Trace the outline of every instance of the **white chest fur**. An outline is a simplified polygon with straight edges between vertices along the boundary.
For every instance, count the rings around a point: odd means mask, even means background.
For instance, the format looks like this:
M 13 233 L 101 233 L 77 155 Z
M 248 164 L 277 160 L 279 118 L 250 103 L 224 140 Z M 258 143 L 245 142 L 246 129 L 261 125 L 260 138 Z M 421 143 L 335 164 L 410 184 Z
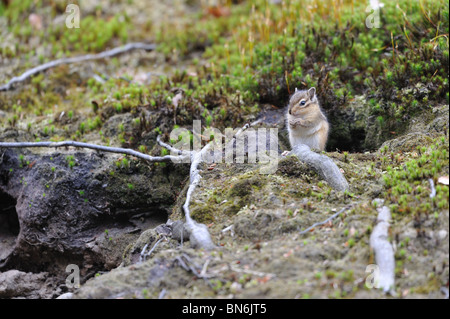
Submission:
M 288 128 L 289 136 L 290 143 L 292 147 L 299 144 L 304 144 L 308 145 L 311 149 L 320 149 L 320 136 L 316 133 L 322 128 L 322 122 L 317 125 L 312 127 L 308 127 L 296 126 L 292 129 L 291 125 L 287 124 Z

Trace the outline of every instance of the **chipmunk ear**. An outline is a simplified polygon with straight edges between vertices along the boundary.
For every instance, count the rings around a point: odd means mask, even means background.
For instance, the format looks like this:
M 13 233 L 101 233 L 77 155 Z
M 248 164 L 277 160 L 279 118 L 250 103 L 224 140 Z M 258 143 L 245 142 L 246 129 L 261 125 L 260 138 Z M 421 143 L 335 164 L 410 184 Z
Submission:
M 298 90 L 299 89 L 295 88 L 295 92 L 294 92 L 295 94 Z
M 315 87 L 311 87 L 308 91 L 308 95 L 310 99 L 310 100 L 314 100 L 315 94 L 316 94 L 316 90 Z

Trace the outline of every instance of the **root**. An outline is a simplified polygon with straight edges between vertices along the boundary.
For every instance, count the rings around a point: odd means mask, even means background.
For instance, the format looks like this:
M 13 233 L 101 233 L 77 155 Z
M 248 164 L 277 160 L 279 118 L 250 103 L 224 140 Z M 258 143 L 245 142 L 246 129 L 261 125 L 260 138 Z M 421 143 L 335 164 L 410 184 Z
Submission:
M 33 75 L 44 71 L 51 68 L 64 64 L 68 64 L 81 62 L 89 60 L 95 60 L 107 58 L 113 56 L 136 49 L 153 50 L 157 47 L 153 44 L 149 44 L 137 42 L 138 43 L 129 43 L 123 46 L 119 47 L 96 54 L 89 54 L 75 57 L 71 57 L 59 59 L 43 64 L 28 70 L 19 76 L 18 77 L 14 77 L 6 84 L 0 87 L 0 91 L 7 91 L 13 89 L 13 84 L 25 81 L 27 79 Z
M 294 147 L 291 153 L 297 156 L 299 160 L 307 164 L 313 168 L 331 187 L 339 191 L 345 191 L 349 189 L 349 185 L 347 181 L 335 163 L 327 156 L 322 154 L 318 154 L 312 151 L 308 146 L 303 144 L 299 144 Z

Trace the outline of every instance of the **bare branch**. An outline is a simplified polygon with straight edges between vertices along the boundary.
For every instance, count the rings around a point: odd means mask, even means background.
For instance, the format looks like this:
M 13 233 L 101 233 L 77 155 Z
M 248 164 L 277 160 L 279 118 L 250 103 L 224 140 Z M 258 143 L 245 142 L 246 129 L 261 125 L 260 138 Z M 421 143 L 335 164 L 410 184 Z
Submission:
M 144 261 L 147 259 L 145 258 L 151 255 L 151 254 L 156 248 L 160 242 L 164 239 L 165 239 L 165 236 L 163 236 L 157 241 L 148 253 L 145 253 L 146 250 L 149 244 L 148 242 L 143 248 L 140 255 L 140 262 Z
M 158 297 L 158 299 L 163 299 L 166 293 L 167 292 L 165 288 L 163 288 Z
M 124 154 L 134 156 L 145 160 L 151 162 L 168 162 L 172 161 L 175 163 L 180 163 L 186 159 L 187 155 L 179 156 L 165 155 L 167 156 L 151 156 L 131 149 L 105 146 L 81 142 L 71 141 L 63 141 L 59 142 L 0 142 L 0 148 L 22 148 L 45 147 L 49 148 L 56 147 L 67 147 L 71 146 L 73 147 L 86 148 L 106 152 Z
M 176 257 L 174 261 L 178 261 L 178 262 L 182 268 L 189 272 L 192 272 L 197 278 L 201 278 L 206 280 L 206 281 L 210 286 L 210 284 L 207 280 L 209 278 L 213 276 L 202 274 L 196 269 L 199 269 L 199 265 L 198 267 L 191 259 L 188 255 L 183 253 L 181 256 Z
M 112 49 L 96 54 L 89 54 L 75 57 L 71 57 L 59 59 L 43 64 L 28 70 L 19 76 L 18 77 L 14 77 L 6 84 L 0 87 L 0 91 L 7 91 L 12 89 L 12 84 L 22 82 L 31 76 L 38 73 L 57 66 L 64 64 L 68 64 L 81 62 L 89 60 L 94 60 L 106 58 L 120 54 L 129 51 L 139 49 L 150 50 L 154 50 L 156 47 L 156 45 L 137 42 L 138 43 L 129 43 L 123 46 Z
M 213 249 L 215 246 L 212 241 L 209 232 L 207 228 L 204 224 L 200 224 L 196 222 L 191 218 L 190 213 L 189 206 L 192 194 L 199 183 L 201 178 L 198 167 L 202 161 L 202 157 L 209 149 L 212 144 L 209 142 L 200 152 L 193 152 L 191 155 L 190 182 L 188 190 L 186 196 L 186 200 L 183 209 L 185 213 L 186 223 L 187 230 L 190 232 L 190 240 L 191 246 L 196 248 Z
M 186 223 L 186 227 L 190 234 L 190 241 L 192 246 L 198 248 L 211 249 L 215 247 L 211 239 L 208 229 L 204 224 L 200 224 L 196 222 L 191 218 L 190 213 L 189 206 L 193 192 L 199 183 L 201 179 L 200 171 L 198 167 L 203 160 L 204 156 L 209 150 L 213 142 L 210 142 L 198 152 L 193 151 L 191 154 L 190 183 L 187 192 L 185 204 L 182 206 L 185 213 Z M 236 133 L 230 143 L 234 142 L 237 136 L 257 122 L 251 124 L 247 123 Z
M 430 187 L 431 191 L 429 196 L 431 197 L 429 198 L 434 198 L 436 195 L 436 190 L 435 188 L 433 179 L 429 178 L 431 179 L 428 180 L 430 184 Z
M 346 206 L 325 220 L 321 222 L 316 223 L 304 230 L 299 233 L 300 234 L 305 234 L 307 233 L 316 227 L 327 223 L 338 216 L 342 213 L 350 208 L 350 206 Z
M 236 272 L 249 274 L 260 277 L 267 277 L 274 278 L 277 276 L 273 273 L 268 273 L 260 272 L 248 269 L 240 269 L 240 268 L 229 265 L 229 269 L 232 271 Z
M 160 136 L 158 136 L 157 139 L 158 144 L 163 147 L 172 152 L 173 153 L 177 153 L 177 155 L 189 155 L 190 153 L 189 151 L 181 150 L 177 149 L 170 145 L 166 143 L 162 142 Z
M 383 206 L 377 209 L 378 212 L 377 223 L 372 232 L 370 239 L 370 247 L 374 250 L 376 263 L 379 269 L 379 274 L 378 278 L 375 278 L 378 282 L 379 287 L 386 293 L 390 292 L 392 294 L 394 291 L 395 263 L 393 247 L 388 240 L 389 234 L 389 222 L 391 218 L 390 210 L 387 206 Z
M 339 169 L 333 161 L 327 156 L 322 154 L 318 154 L 312 151 L 308 146 L 303 144 L 299 144 L 294 147 L 291 153 L 295 155 L 303 162 L 309 165 L 333 188 L 339 191 L 344 191 L 349 189 L 349 185 L 347 181 Z

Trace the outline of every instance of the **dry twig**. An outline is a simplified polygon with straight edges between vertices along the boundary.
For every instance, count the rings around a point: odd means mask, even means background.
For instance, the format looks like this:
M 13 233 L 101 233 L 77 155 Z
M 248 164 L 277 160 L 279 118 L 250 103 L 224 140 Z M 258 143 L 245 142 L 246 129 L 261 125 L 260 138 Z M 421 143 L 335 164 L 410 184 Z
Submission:
M 80 56 L 64 58 L 55 60 L 38 66 L 28 70 L 19 76 L 17 77 L 13 77 L 9 82 L 2 86 L 0 86 L 0 91 L 7 91 L 12 89 L 14 83 L 23 82 L 31 76 L 38 73 L 57 66 L 64 64 L 68 64 L 81 62 L 89 60 L 95 60 L 107 58 L 113 56 L 129 51 L 139 49 L 149 50 L 153 50 L 157 47 L 153 44 L 149 44 L 137 42 L 138 43 L 129 43 L 123 46 L 112 49 L 96 54 L 89 54 Z
M 180 156 L 174 156 L 170 155 L 162 156 L 151 156 L 131 149 L 105 146 L 81 142 L 71 141 L 62 141 L 60 142 L 0 142 L 0 148 L 23 148 L 44 147 L 49 148 L 68 147 L 70 146 L 80 148 L 86 148 L 106 152 L 122 154 L 130 155 L 151 162 L 168 162 L 172 161 L 176 163 L 181 163 L 186 158 L 187 154 Z
M 374 250 L 376 263 L 379 270 L 377 284 L 385 293 L 394 291 L 395 263 L 393 247 L 388 240 L 389 222 L 391 218 L 390 210 L 387 206 L 383 206 L 377 209 L 378 212 L 377 223 L 372 232 L 370 239 L 370 247 Z
M 349 185 L 347 181 L 335 163 L 327 156 L 322 154 L 318 154 L 312 151 L 308 146 L 303 144 L 299 144 L 294 147 L 291 153 L 297 156 L 299 160 L 307 164 L 313 168 L 331 187 L 339 191 L 345 191 L 349 189 Z
M 345 211 L 349 209 L 349 206 L 346 206 L 325 220 L 321 222 L 316 223 L 312 225 L 306 229 L 300 232 L 299 234 L 305 234 L 307 233 L 316 227 L 327 223 L 338 216 Z

